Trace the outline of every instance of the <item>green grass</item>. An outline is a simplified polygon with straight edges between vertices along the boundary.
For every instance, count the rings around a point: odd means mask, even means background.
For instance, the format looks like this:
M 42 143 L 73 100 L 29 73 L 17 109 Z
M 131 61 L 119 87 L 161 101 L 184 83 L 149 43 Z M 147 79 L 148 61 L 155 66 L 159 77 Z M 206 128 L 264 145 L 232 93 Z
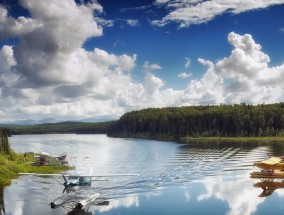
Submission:
M 8 155 L 0 154 L 0 187 L 7 186 L 11 184 L 12 183 L 12 179 L 15 179 L 20 176 L 17 174 L 21 172 L 26 173 L 57 173 L 68 170 L 74 168 L 67 165 L 37 166 L 33 166 L 28 162 L 33 162 L 33 156 L 31 155 L 24 157 L 24 155 L 19 153 L 12 152 Z

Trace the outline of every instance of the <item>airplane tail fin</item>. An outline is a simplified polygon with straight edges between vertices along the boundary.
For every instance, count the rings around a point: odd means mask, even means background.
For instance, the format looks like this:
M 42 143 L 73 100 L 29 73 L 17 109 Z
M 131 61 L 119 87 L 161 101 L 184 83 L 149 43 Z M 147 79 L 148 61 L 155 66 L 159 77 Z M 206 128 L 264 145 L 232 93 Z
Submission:
M 272 158 L 270 157 L 272 156 L 268 153 L 266 153 L 264 157 L 266 159 Z

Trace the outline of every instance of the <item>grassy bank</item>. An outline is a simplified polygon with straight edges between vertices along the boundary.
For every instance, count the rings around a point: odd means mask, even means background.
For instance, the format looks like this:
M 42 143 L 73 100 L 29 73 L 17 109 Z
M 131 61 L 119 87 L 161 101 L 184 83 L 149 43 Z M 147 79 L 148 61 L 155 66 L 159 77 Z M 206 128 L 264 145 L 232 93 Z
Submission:
M 111 137 L 124 138 L 134 138 L 147 139 L 163 141 L 168 141 L 181 143 L 185 143 L 206 142 L 236 142 L 234 143 L 242 142 L 246 142 L 247 144 L 259 142 L 260 143 L 264 143 L 283 142 L 284 144 L 284 136 L 279 136 L 259 137 L 211 137 L 204 137 L 200 136 L 198 137 L 188 136 L 182 137 L 178 137 L 167 135 L 155 135 L 148 133 L 128 133 L 126 134 L 120 134 L 111 136 Z
M 2 154 L 0 154 L 0 187 L 6 186 L 11 184 L 12 183 L 12 179 L 19 177 L 18 173 L 21 172 L 43 173 L 58 173 L 62 171 L 65 171 L 69 169 L 72 169 L 72 167 L 65 165 L 42 166 L 33 166 L 28 163 L 33 161 L 33 157 L 32 155 L 24 156 L 25 155 L 18 153 L 12 152 L 8 155 Z

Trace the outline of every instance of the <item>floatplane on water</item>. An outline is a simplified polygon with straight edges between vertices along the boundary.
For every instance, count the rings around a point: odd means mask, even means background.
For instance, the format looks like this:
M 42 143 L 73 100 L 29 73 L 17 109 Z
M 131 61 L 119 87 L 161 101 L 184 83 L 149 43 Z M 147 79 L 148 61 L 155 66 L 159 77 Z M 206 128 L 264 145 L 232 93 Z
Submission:
M 256 166 L 262 170 L 257 172 L 252 172 L 251 175 L 252 178 L 284 178 L 284 157 L 271 156 L 268 154 L 267 153 L 266 159 L 262 161 L 258 161 L 254 163 L 254 166 Z
M 95 175 L 65 174 L 50 174 L 28 173 L 18 173 L 21 175 L 44 176 L 50 176 L 55 178 L 62 177 L 64 181 L 62 184 L 64 186 L 63 191 L 63 195 L 50 202 L 49 204 L 52 209 L 57 209 L 55 208 L 61 207 L 65 209 L 70 212 L 67 214 L 72 214 L 76 212 L 75 214 L 93 214 L 88 212 L 88 206 L 92 204 L 99 205 L 108 205 L 108 201 L 104 199 L 99 199 L 100 193 L 94 191 L 90 189 L 93 181 L 108 181 L 108 177 L 119 177 L 138 176 L 138 174 L 115 174 Z M 86 187 L 88 189 L 82 189 Z M 60 181 L 54 179 L 58 182 Z

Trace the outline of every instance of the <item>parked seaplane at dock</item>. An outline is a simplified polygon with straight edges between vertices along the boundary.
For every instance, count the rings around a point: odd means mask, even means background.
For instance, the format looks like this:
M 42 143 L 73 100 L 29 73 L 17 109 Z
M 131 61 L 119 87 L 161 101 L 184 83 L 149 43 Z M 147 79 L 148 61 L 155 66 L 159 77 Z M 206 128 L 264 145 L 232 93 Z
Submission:
M 265 160 L 261 161 L 254 162 L 254 166 L 255 166 L 261 169 L 260 171 L 256 171 L 251 173 L 251 177 L 254 178 L 284 178 L 284 158 L 283 156 L 279 157 L 275 156 L 270 156 L 268 153 Z
M 66 159 L 67 155 L 66 154 L 58 155 L 52 155 L 46 152 L 37 153 L 31 152 L 27 152 L 23 154 L 25 155 L 23 156 L 27 156 L 28 154 L 32 154 L 33 156 L 34 162 L 31 162 L 30 164 L 35 166 L 50 165 L 64 164 L 68 164 L 68 161 Z
M 69 174 L 51 174 L 29 173 L 18 173 L 21 175 L 28 175 L 33 176 L 44 177 L 49 176 L 54 178 L 58 182 L 63 185 L 63 192 L 62 190 L 63 195 L 55 199 L 49 203 L 51 209 L 55 209 L 61 207 L 65 209 L 71 213 L 67 214 L 93 214 L 88 212 L 88 208 L 91 204 L 100 205 L 107 205 L 109 202 L 102 198 L 99 198 L 100 194 L 99 192 L 95 192 L 91 187 L 93 181 L 108 181 L 108 177 L 119 177 L 138 176 L 138 174 L 115 174 L 93 175 Z M 62 177 L 64 182 L 62 183 L 55 178 Z M 77 213 L 72 213 L 75 211 Z

